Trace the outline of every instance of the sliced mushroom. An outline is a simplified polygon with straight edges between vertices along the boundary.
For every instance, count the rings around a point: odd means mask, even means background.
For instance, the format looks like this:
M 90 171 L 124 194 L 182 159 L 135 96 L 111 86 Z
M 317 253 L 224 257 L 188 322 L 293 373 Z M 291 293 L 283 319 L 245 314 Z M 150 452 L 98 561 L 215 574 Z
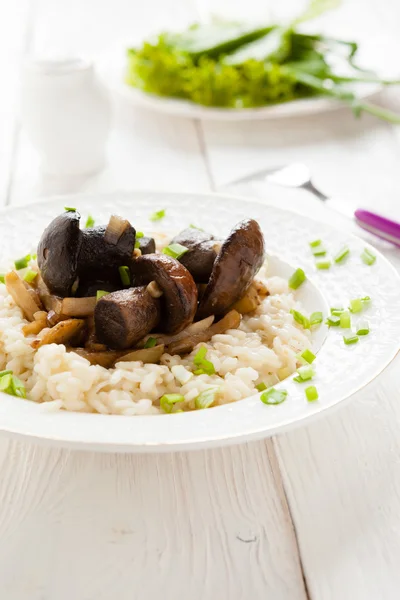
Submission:
M 80 216 L 78 212 L 67 211 L 54 219 L 45 230 L 42 235 L 37 252 L 37 259 L 42 278 L 50 289 L 52 293 L 63 296 L 68 295 L 76 278 L 78 265 L 78 259 L 82 244 L 83 236 L 79 226 Z
M 72 351 L 89 361 L 91 365 L 97 365 L 101 366 L 105 368 L 110 368 L 123 356 L 124 352 L 119 351 L 119 352 L 110 350 L 97 352 L 88 350 L 83 348 L 68 348 L 68 351 Z
M 69 319 L 60 322 L 48 331 L 39 342 L 38 347 L 54 343 L 57 344 L 73 344 L 85 327 L 85 321 L 81 319 Z
M 139 248 L 141 252 L 142 255 L 150 254 L 155 253 L 156 249 L 156 246 L 154 238 L 145 236 L 137 239 L 139 243 Z
M 225 314 L 229 308 L 243 296 L 249 287 L 255 275 L 262 265 L 264 258 L 264 238 L 258 223 L 252 218 L 241 222 L 233 229 L 223 244 L 215 262 L 209 282 L 201 300 L 198 311 L 198 317 L 203 318 L 211 314 L 220 315 Z
M 160 304 L 158 299 L 152 297 L 147 291 L 145 287 L 137 287 L 111 293 L 101 298 L 97 303 L 94 315 L 96 336 L 98 341 L 113 349 L 123 349 L 131 347 L 154 328 L 160 320 Z
M 182 339 L 191 336 L 199 334 L 209 329 L 212 324 L 214 320 L 214 316 L 210 316 L 203 320 L 191 324 L 186 328 L 177 334 L 169 335 L 157 333 L 152 333 L 144 338 L 136 345 L 141 348 L 144 347 L 149 338 L 152 338 L 156 340 L 157 344 L 169 345 Z
M 189 271 L 179 262 L 173 258 L 166 255 L 149 254 L 138 258 L 132 263 L 131 269 L 134 285 L 146 285 L 154 280 L 164 293 L 160 299 L 162 310 L 161 326 L 166 333 L 177 333 L 189 325 L 194 320 L 197 304 L 197 288 Z
M 189 271 L 192 275 L 196 283 L 205 283 L 209 280 L 219 248 L 214 236 L 199 229 L 189 227 L 181 232 L 173 238 L 170 244 L 177 243 L 189 249 L 178 259 Z
M 15 271 L 11 271 L 5 275 L 5 284 L 8 292 L 12 297 L 17 306 L 22 310 L 24 317 L 30 321 L 34 321 L 34 316 L 39 310 L 37 303 L 26 288 L 24 283 Z
M 167 348 L 167 352 L 172 355 L 177 354 L 184 354 L 190 352 L 199 343 L 208 341 L 215 335 L 223 333 L 230 329 L 235 329 L 239 327 L 241 320 L 240 314 L 235 310 L 231 310 L 219 321 L 217 323 L 213 323 L 207 330 L 194 334 L 190 334 L 184 338 L 170 344 Z
M 118 267 L 130 264 L 135 244 L 136 232 L 129 222 L 120 217 L 112 216 L 108 227 L 101 226 L 89 229 L 79 230 L 80 215 L 76 212 L 68 211 L 55 218 L 46 229 L 43 234 L 38 247 L 38 263 L 42 278 L 51 293 L 62 297 L 71 296 L 73 287 L 80 283 L 76 295 L 87 295 L 79 290 L 99 279 L 108 281 L 117 288 L 120 284 Z
M 140 361 L 146 364 L 152 363 L 155 364 L 159 362 L 161 357 L 164 352 L 164 345 L 162 344 L 150 348 L 146 348 L 135 350 L 126 354 L 119 358 L 117 362 L 129 362 Z

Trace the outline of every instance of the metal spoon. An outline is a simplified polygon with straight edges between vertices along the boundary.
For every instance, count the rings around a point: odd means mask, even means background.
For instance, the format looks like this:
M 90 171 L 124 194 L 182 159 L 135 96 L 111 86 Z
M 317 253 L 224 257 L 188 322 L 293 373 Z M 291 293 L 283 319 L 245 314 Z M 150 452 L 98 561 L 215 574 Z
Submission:
M 229 187 L 248 182 L 263 181 L 285 187 L 304 189 L 308 191 L 321 201 L 326 202 L 332 208 L 353 218 L 359 226 L 377 236 L 400 247 L 400 224 L 377 214 L 363 209 L 357 209 L 354 213 L 344 204 L 332 199 L 316 188 L 312 182 L 311 173 L 308 167 L 301 163 L 292 163 L 288 165 L 275 168 L 265 169 L 241 178 L 235 180 L 229 184 Z

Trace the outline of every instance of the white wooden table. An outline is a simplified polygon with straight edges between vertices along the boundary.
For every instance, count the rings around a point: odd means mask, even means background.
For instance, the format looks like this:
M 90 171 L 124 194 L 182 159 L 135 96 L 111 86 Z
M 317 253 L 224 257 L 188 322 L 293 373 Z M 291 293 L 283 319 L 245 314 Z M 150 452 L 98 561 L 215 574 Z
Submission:
M 224 449 L 172 455 L 130 456 L 91 454 L 46 448 L 0 438 L 0 599 L 10 600 L 161 600 L 397 600 L 400 596 L 400 359 L 345 407 L 313 425 L 270 440 Z M 193 0 L 67 0 L 15 0 L 0 4 L 0 204 L 31 203 L 38 195 L 79 191 L 148 188 L 184 190 L 215 190 L 235 177 L 263 167 L 301 159 L 316 173 L 315 181 L 328 192 L 346 199 L 353 206 L 373 207 L 400 221 L 400 130 L 366 117 L 357 122 L 347 110 L 300 120 L 239 124 L 199 123 L 140 112 L 118 103 L 107 171 L 89 180 L 42 180 L 38 172 L 38 159 L 19 128 L 17 106 L 19 68 L 25 54 L 48 54 L 58 51 L 98 55 L 121 39 L 197 17 Z M 397 0 L 348 0 L 346 7 L 331 16 L 327 25 L 343 36 L 381 35 L 397 57 L 400 47 L 396 39 L 400 10 Z M 298 210 L 310 210 L 340 227 L 353 227 L 345 218 L 326 211 L 305 195 Z M 389 248 L 386 255 L 400 266 L 399 251 Z M 399 95 L 393 94 L 384 101 L 400 108 Z M 268 200 L 281 202 L 280 192 L 269 189 Z M 287 193 L 282 201 L 291 207 L 295 197 Z M 252 1 L 252 9 L 262 11 L 263 2 Z M 243 4 L 235 0 L 235 10 Z

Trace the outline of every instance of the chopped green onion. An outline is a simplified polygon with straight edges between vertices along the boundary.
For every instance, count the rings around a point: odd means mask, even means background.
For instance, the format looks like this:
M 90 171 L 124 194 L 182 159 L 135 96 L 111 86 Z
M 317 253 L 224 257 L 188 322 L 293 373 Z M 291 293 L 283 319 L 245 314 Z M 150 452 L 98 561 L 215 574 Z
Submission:
M 25 268 L 27 267 L 30 260 L 31 260 L 31 256 L 30 254 L 26 255 L 26 256 L 16 260 L 15 261 L 14 263 L 16 270 L 20 270 Z
M 336 316 L 340 316 L 345 310 L 346 309 L 342 308 L 331 307 L 330 310 L 331 314 Z
M 350 300 L 350 311 L 353 313 L 358 313 L 362 311 L 363 307 L 363 303 L 361 299 L 357 298 L 357 299 Z
M 166 394 L 161 397 L 160 402 L 160 407 L 167 413 L 171 413 L 173 408 L 173 405 L 179 402 L 183 402 L 184 400 L 184 396 L 179 394 Z
M 310 365 L 305 365 L 301 367 L 299 367 L 297 371 L 300 378 L 304 381 L 305 381 L 309 380 L 313 378 L 315 374 L 315 372 L 312 366 Z
M 23 383 L 20 379 L 13 375 L 12 376 L 12 371 L 4 371 L 2 376 L 0 378 L 0 391 L 4 393 L 22 398 L 26 398 L 26 392 L 25 387 Z
M 289 279 L 288 283 L 290 288 L 293 289 L 298 289 L 304 282 L 307 278 L 304 272 L 301 268 L 298 268 L 291 276 Z
M 360 321 L 360 322 L 357 326 L 356 334 L 359 336 L 364 336 L 369 334 L 369 330 L 370 331 L 368 322 L 364 320 L 365 321 Z
M 315 257 L 320 256 L 324 256 L 327 254 L 327 250 L 322 246 L 318 246 L 313 248 L 312 249 L 312 253 Z
M 24 278 L 24 280 L 29 283 L 31 283 L 35 280 L 38 275 L 38 272 L 33 270 L 30 270 L 30 269 L 25 273 Z
M 149 337 L 145 343 L 144 346 L 145 350 L 146 349 L 155 347 L 157 343 L 157 339 L 153 337 Z
M 288 392 L 285 390 L 277 390 L 274 388 L 269 388 L 268 390 L 263 392 L 260 397 L 261 401 L 265 404 L 270 405 L 275 405 L 283 403 L 286 400 Z
M 37 254 L 34 254 L 30 257 L 34 260 L 38 259 L 37 258 Z
M 351 345 L 357 343 L 359 339 L 357 335 L 352 335 L 354 336 L 348 336 L 350 337 L 343 336 L 344 343 L 347 345 Z
M 123 285 L 130 285 L 131 281 L 130 275 L 130 271 L 128 266 L 120 266 L 119 269 L 120 278 Z
M 346 246 L 345 246 L 334 256 L 334 260 L 336 264 L 340 264 L 341 263 L 348 257 L 350 253 L 350 249 Z
M 4 371 L 0 371 L 0 378 L 6 375 L 14 373 L 11 371 L 13 370 L 2 370 Z
M 77 209 L 73 207 L 71 207 L 65 206 L 64 208 L 66 212 L 76 212 Z
M 185 254 L 188 250 L 188 248 L 178 243 L 174 243 L 167 246 L 162 250 L 162 253 L 166 255 L 170 256 L 178 260 L 179 258 Z
M 203 360 L 205 359 L 207 352 L 207 348 L 204 346 L 202 346 L 197 352 L 194 357 L 193 359 L 193 363 L 196 365 L 200 365 Z
M 4 283 L 3 284 L 5 283 L 5 278 L 4 274 L 1 274 L 0 277 L 0 283 Z
M 96 295 L 96 300 L 98 301 L 104 296 L 108 294 L 109 294 L 109 292 L 102 290 L 97 290 Z
M 309 246 L 312 248 L 316 247 L 320 245 L 321 245 L 322 241 L 323 240 L 318 239 L 316 240 L 315 240 L 311 242 L 309 242 Z
M 134 246 L 135 250 L 136 249 L 140 248 L 140 242 L 136 240 Z
M 137 231 L 136 234 L 136 238 L 142 238 L 144 237 L 144 233 L 140 231 Z
M 369 305 L 371 302 L 371 297 L 367 296 L 362 298 L 361 297 L 361 301 L 366 305 Z
M 376 260 L 376 256 L 367 248 L 364 248 L 364 250 L 362 254 L 361 253 L 361 258 L 362 260 L 365 264 L 370 266 L 374 264 Z
M 293 382 L 294 381 L 298 383 L 304 383 L 304 380 L 299 376 L 297 376 L 293 378 Z
M 219 388 L 213 387 L 214 388 L 209 388 L 205 390 L 198 395 L 195 400 L 195 405 L 196 409 L 205 409 L 210 407 L 214 402 L 219 391 Z
M 340 327 L 343 328 L 347 329 L 351 327 L 351 319 L 350 314 L 348 311 L 344 311 L 340 316 Z
M 308 401 L 311 402 L 318 400 L 318 392 L 315 386 L 310 386 L 305 389 L 305 394 Z
M 298 311 L 291 308 L 290 312 L 293 316 L 294 320 L 301 325 L 305 329 L 309 329 L 310 327 L 310 320 L 306 316 L 302 314 Z
M 267 389 L 267 387 L 265 383 L 263 382 L 259 383 L 261 384 L 256 385 L 256 389 L 260 392 L 261 392 Z
M 164 218 L 166 214 L 166 211 L 163 209 L 153 213 L 149 218 L 152 222 L 158 221 Z
M 307 363 L 312 364 L 312 362 L 316 359 L 316 355 L 310 350 L 309 349 L 305 349 L 300 355 L 300 357 L 306 361 Z
M 331 315 L 327 317 L 326 324 L 330 327 L 335 326 L 339 326 L 340 324 L 340 316 L 335 315 Z
M 322 312 L 318 311 L 317 312 L 313 312 L 310 316 L 310 325 L 312 326 L 317 325 L 323 322 L 323 316 Z
M 90 214 L 87 218 L 85 225 L 85 229 L 94 227 L 95 221 L 91 215 Z
M 320 270 L 324 269 L 325 270 L 330 268 L 331 266 L 331 261 L 327 260 L 325 261 L 318 261 L 314 264 L 316 264 L 316 268 Z
M 195 366 L 200 367 L 194 371 L 194 375 L 200 375 L 204 374 L 211 375 L 215 374 L 215 368 L 212 362 L 206 359 L 207 349 L 206 347 L 202 346 L 198 351 L 194 357 L 193 362 Z

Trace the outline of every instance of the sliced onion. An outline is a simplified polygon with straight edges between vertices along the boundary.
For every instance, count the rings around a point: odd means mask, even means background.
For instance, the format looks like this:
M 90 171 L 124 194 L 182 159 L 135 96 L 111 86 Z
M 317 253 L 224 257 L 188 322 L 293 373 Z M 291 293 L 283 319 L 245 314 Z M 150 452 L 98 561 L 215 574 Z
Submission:
M 85 297 L 79 298 L 71 297 L 67 297 L 62 300 L 59 314 L 64 316 L 75 317 L 84 317 L 89 316 L 93 314 L 95 309 L 97 300 L 96 297 Z
M 15 271 L 11 271 L 5 275 L 5 282 L 7 290 L 17 305 L 22 311 L 25 317 L 30 321 L 34 321 L 34 314 L 38 312 L 38 305 L 25 286 L 23 282 Z
M 130 225 L 129 221 L 126 220 L 121 217 L 116 215 L 112 215 L 107 226 L 104 236 L 104 240 L 108 243 L 115 245 L 117 245 L 120 238 L 125 231 Z
M 68 344 L 82 331 L 85 325 L 85 321 L 81 319 L 69 319 L 60 322 L 52 328 L 48 330 L 40 341 L 39 346 L 47 345 L 52 343 L 59 344 Z
M 135 350 L 123 355 L 117 362 L 129 362 L 140 361 L 144 363 L 158 363 L 161 357 L 164 352 L 164 345 L 160 344 L 151 348 L 146 348 Z
M 138 343 L 138 346 L 141 347 L 145 345 L 146 341 L 150 338 L 156 338 L 157 343 L 167 345 L 185 338 L 190 335 L 198 334 L 208 329 L 212 324 L 215 318 L 212 314 L 211 316 L 190 325 L 182 331 L 176 334 L 172 335 L 159 334 L 155 333 L 151 333 Z

